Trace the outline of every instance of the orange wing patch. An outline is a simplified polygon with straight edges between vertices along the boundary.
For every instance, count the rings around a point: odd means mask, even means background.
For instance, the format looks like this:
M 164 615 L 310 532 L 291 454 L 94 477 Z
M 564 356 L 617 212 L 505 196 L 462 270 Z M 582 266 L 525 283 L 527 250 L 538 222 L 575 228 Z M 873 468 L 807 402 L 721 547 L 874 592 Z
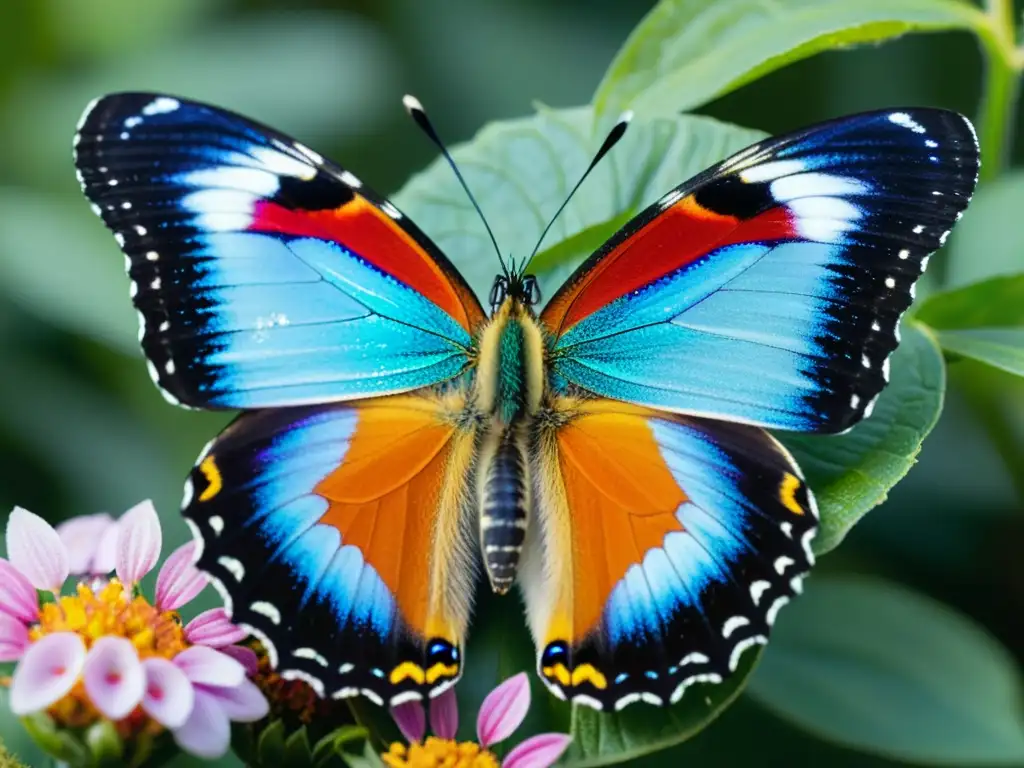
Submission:
M 648 549 L 661 546 L 666 534 L 683 529 L 674 514 L 687 498 L 667 468 L 646 420 L 638 417 L 651 414 L 647 410 L 618 403 L 595 401 L 579 406 L 577 417 L 558 430 L 552 445 L 555 463 L 541 462 L 559 469 L 561 477 L 549 477 L 541 484 L 548 489 L 544 501 L 550 514 L 544 516 L 557 547 L 553 565 L 564 569 L 559 580 L 562 595 L 556 600 L 546 642 L 556 638 L 575 641 L 596 626 L 612 590 L 633 564 L 641 562 Z M 568 547 L 566 558 L 557 557 L 561 547 Z
M 357 546 L 393 594 L 406 622 L 425 637 L 441 636 L 458 645 L 467 617 L 445 592 L 449 585 L 443 573 L 452 561 L 461 509 L 460 489 L 465 485 L 473 437 L 441 419 L 432 400 L 416 397 L 401 397 L 361 403 L 357 425 L 342 465 L 317 485 L 315 492 L 329 501 L 329 508 L 320 521 L 338 528 L 344 543 Z

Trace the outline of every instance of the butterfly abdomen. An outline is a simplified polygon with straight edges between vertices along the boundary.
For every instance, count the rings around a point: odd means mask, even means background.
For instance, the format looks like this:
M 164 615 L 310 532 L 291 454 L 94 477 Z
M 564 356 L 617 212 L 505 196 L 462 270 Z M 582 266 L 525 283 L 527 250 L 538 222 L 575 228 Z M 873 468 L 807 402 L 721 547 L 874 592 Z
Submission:
M 487 439 L 481 455 L 478 478 L 478 488 L 480 504 L 480 541 L 485 568 L 493 590 L 500 594 L 506 593 L 514 582 L 527 525 L 529 502 L 527 463 L 523 444 L 514 429 Z

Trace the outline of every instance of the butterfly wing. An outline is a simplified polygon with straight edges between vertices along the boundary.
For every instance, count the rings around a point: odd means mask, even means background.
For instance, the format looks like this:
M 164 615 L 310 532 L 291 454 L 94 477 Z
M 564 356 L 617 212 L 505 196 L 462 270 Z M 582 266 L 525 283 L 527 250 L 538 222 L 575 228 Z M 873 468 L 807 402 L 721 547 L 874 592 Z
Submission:
M 452 425 L 463 404 L 455 394 L 442 398 L 402 395 L 354 402 L 245 412 L 202 453 L 187 482 L 183 509 L 202 551 L 196 564 L 219 586 L 231 617 L 264 641 L 274 666 L 286 677 L 306 679 L 322 696 L 337 698 L 361 694 L 378 703 L 394 704 L 436 693 L 457 681 L 474 580 L 473 536 L 463 528 L 463 494 L 472 454 L 474 436 Z
M 610 400 L 565 401 L 556 408 L 561 426 L 542 429 L 537 442 L 537 516 L 528 531 L 520 577 L 537 648 L 539 674 L 556 695 L 600 709 L 619 709 L 637 700 L 661 705 L 676 702 L 693 682 L 718 682 L 735 670 L 744 649 L 765 642 L 778 611 L 797 592 L 814 559 L 810 544 L 817 529 L 817 510 L 793 460 L 767 432 L 753 426 L 666 414 Z
M 678 412 L 710 415 L 771 427 L 813 432 L 842 432 L 867 415 L 888 377 L 888 357 L 898 343 L 898 320 L 912 300 L 915 282 L 966 206 L 974 189 L 979 162 L 976 138 L 968 120 L 954 113 L 929 108 L 859 114 L 758 143 L 680 186 L 631 221 L 584 264 L 546 306 L 541 318 L 556 337 L 551 364 L 557 383 L 575 385 L 596 394 Z
M 122 247 L 140 321 L 140 337 L 154 379 L 169 399 L 192 407 L 247 408 L 301 404 L 401 392 L 453 378 L 466 368 L 472 330 L 484 318 L 478 300 L 455 269 L 419 229 L 352 175 L 295 141 L 247 119 L 210 106 L 155 94 L 127 93 L 103 97 L 87 109 L 76 137 L 76 163 L 83 190 Z

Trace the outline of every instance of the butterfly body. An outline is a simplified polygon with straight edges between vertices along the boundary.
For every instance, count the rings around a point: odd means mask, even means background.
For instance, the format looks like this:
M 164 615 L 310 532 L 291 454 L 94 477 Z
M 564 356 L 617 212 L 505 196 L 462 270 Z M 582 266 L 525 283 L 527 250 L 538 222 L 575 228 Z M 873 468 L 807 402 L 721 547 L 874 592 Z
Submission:
M 970 124 L 956 113 L 926 109 L 877 111 L 835 120 L 756 144 L 664 194 L 603 245 L 541 308 L 536 280 L 521 269 L 504 270 L 492 287 L 489 315 L 453 265 L 414 224 L 350 173 L 282 134 L 221 109 L 156 94 L 114 94 L 88 108 L 75 141 L 81 186 L 125 252 L 142 342 L 154 380 L 169 399 L 190 407 L 242 409 L 241 415 L 203 451 L 187 479 L 182 509 L 197 541 L 197 563 L 221 590 L 232 618 L 258 636 L 284 677 L 306 679 L 323 697 L 363 696 L 389 705 L 438 694 L 460 678 L 478 574 L 499 594 L 519 587 L 537 649 L 537 672 L 554 695 L 600 709 L 677 702 L 695 682 L 718 682 L 735 672 L 746 649 L 765 643 L 779 611 L 797 594 L 811 565 L 819 511 L 795 461 L 766 428 L 837 434 L 867 417 L 887 380 L 901 315 L 912 302 L 914 283 L 967 204 L 978 174 L 977 142 Z

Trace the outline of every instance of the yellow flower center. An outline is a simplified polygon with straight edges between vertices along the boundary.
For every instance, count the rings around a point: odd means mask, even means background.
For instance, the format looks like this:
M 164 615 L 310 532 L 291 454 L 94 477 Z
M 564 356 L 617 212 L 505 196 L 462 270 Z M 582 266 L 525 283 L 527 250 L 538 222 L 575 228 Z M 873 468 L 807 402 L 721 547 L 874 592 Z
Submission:
M 391 745 L 388 751 L 381 756 L 384 763 L 391 768 L 499 768 L 499 763 L 495 755 L 474 742 L 466 742 L 458 743 L 453 740 L 440 739 L 435 737 L 428 737 L 424 743 L 415 743 L 408 745 L 396 742 Z
M 30 629 L 30 637 L 34 641 L 46 635 L 59 632 L 73 632 L 82 637 L 88 648 L 102 636 L 116 636 L 128 638 L 137 650 L 141 659 L 156 656 L 170 659 L 189 647 L 180 618 L 176 612 L 168 611 L 161 612 L 141 596 L 131 597 L 116 577 L 96 592 L 84 583 L 78 585 L 76 595 L 60 597 L 58 602 L 48 603 L 41 607 L 38 624 Z
M 159 657 L 170 659 L 189 647 L 180 618 L 175 611 L 160 611 L 141 596 L 132 597 L 116 578 L 95 591 L 87 584 L 79 583 L 76 595 L 62 596 L 56 601 L 41 606 L 38 623 L 29 629 L 30 639 L 35 641 L 46 635 L 59 632 L 70 632 L 80 635 L 87 648 L 102 636 L 117 636 L 129 639 L 136 649 L 140 658 Z M 80 679 L 70 692 L 48 710 L 48 714 L 58 723 L 67 727 L 85 727 L 102 718 L 89 699 Z M 163 728 L 138 708 L 115 725 L 122 737 L 143 733 L 158 734 Z

